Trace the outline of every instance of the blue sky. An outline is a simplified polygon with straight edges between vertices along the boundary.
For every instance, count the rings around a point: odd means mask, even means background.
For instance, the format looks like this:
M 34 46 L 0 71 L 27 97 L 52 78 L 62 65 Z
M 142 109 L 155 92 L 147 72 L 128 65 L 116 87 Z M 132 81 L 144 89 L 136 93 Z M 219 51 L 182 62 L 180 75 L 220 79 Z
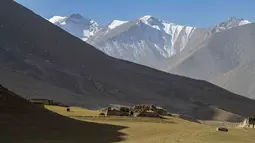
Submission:
M 49 18 L 55 15 L 65 16 L 74 13 L 79 13 L 87 17 L 91 18 L 100 24 L 106 24 L 110 22 L 115 19 L 122 20 L 131 20 L 146 15 L 151 15 L 167 21 L 173 22 L 179 24 L 202 27 L 212 26 L 213 25 L 226 20 L 232 16 L 239 18 L 243 18 L 251 21 L 255 21 L 255 0 L 15 0 L 19 3 L 23 5 L 32 10 L 38 14 L 46 18 Z

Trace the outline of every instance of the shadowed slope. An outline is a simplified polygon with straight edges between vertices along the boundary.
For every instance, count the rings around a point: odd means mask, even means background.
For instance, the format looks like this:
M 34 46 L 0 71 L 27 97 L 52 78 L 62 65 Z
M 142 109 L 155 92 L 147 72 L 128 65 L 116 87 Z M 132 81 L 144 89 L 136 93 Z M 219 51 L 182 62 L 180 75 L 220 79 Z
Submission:
M 171 112 L 176 112 L 189 115 L 201 119 L 235 120 L 240 117 L 236 115 L 247 116 L 255 115 L 255 111 L 249 109 L 255 108 L 255 101 L 236 95 L 204 81 L 195 80 L 188 78 L 165 73 L 132 63 L 115 59 L 107 56 L 93 47 L 80 40 L 23 7 L 12 1 L 0 1 L 0 59 L 1 67 L 7 70 L 0 76 L 9 77 L 1 82 L 9 88 L 23 96 L 44 98 L 46 96 L 56 101 L 60 101 L 66 104 L 79 105 L 92 108 L 96 108 L 103 107 L 109 104 L 139 104 L 144 103 L 155 104 L 163 107 L 167 109 Z M 225 117 L 220 116 L 215 118 L 218 108 L 235 114 Z M 17 77 L 21 80 L 14 79 L 13 76 Z M 202 110 L 207 108 L 210 112 Z
M 0 86 L 0 125 L 2 129 L 0 132 L 0 142 L 14 142 L 35 143 L 33 142 L 42 143 L 72 143 L 70 142 L 81 143 L 89 142 L 92 143 L 107 143 L 121 141 L 124 135 L 118 131 L 125 128 L 125 127 L 113 125 L 100 124 L 85 122 L 80 121 L 68 118 L 43 109 L 33 105 L 26 100 Z

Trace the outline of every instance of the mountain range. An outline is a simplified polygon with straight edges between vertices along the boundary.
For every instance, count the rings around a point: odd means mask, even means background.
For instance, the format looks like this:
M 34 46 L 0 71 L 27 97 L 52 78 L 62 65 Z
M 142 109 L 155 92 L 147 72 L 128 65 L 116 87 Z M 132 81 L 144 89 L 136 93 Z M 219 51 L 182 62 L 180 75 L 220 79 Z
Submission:
M 153 67 L 157 67 L 158 63 L 173 56 L 180 52 L 187 47 L 187 43 L 193 39 L 198 36 L 204 40 L 210 35 L 214 33 L 220 32 L 231 28 L 241 26 L 250 23 L 249 21 L 242 19 L 237 19 L 232 17 L 227 21 L 219 24 L 213 27 L 207 28 L 201 28 L 186 26 L 184 26 L 158 19 L 158 18 L 148 15 L 138 18 L 134 20 L 128 21 L 113 20 L 110 24 L 106 25 L 100 25 L 93 20 L 86 18 L 79 14 L 72 14 L 66 17 L 56 16 L 52 17 L 49 21 L 62 28 L 73 35 L 94 46 L 105 53 L 116 58 L 122 59 Z
M 106 106 L 110 104 L 122 104 L 126 105 L 143 104 L 154 104 L 166 108 L 169 112 L 187 115 L 196 119 L 211 120 L 240 121 L 245 117 L 254 115 L 255 100 L 250 99 L 230 92 L 203 80 L 198 80 L 167 73 L 151 68 L 111 57 L 53 24 L 31 11 L 13 1 L 0 1 L 0 84 L 14 92 L 28 99 L 33 98 L 45 98 L 54 100 L 69 105 L 81 106 L 91 109 L 98 109 Z M 123 23 L 128 27 L 134 23 Z M 254 27 L 254 23 L 246 26 L 249 27 Z M 10 98 L 6 94 L 7 99 L 14 101 Z
M 92 20 L 85 18 L 79 14 L 74 14 L 57 20 L 59 16 L 52 17 L 49 21 L 59 26 L 58 23 L 62 23 L 67 27 L 71 27 L 67 25 L 75 25 L 72 22 L 68 24 L 69 21 L 81 21 L 78 25 L 84 26 L 72 26 L 75 30 L 60 26 L 62 28 L 68 32 L 94 46 L 108 55 L 117 58 L 137 63 L 170 73 L 181 75 L 197 79 L 206 80 L 238 94 L 251 98 L 255 98 L 255 90 L 252 78 L 254 73 L 252 69 L 253 57 L 252 59 L 254 43 L 253 23 L 247 20 L 232 17 L 225 21 L 211 27 L 206 28 L 202 28 L 180 25 L 162 20 L 152 16 L 145 16 L 129 21 L 114 20 L 110 24 L 101 26 Z M 77 35 L 75 31 L 88 31 L 93 31 L 88 35 L 84 32 L 85 40 L 81 35 Z M 82 22 L 84 21 L 91 21 L 89 22 Z

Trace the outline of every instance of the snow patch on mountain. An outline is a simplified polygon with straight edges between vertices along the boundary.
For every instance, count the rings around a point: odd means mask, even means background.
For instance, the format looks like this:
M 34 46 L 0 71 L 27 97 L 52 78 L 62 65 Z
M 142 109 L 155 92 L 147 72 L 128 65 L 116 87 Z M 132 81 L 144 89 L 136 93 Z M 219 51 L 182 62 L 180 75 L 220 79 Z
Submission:
M 250 24 L 251 22 L 247 20 L 243 20 L 239 22 L 239 26 L 246 25 L 246 24 Z

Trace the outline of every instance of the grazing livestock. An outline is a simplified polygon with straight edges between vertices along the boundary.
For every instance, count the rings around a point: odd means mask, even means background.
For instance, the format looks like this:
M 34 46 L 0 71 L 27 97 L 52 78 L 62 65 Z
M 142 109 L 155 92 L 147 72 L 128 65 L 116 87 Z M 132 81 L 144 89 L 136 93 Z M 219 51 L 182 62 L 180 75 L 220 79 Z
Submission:
M 103 116 L 105 116 L 105 113 L 102 112 L 98 115 L 102 117 Z
M 228 129 L 225 127 L 219 127 L 216 129 L 217 131 L 228 132 Z

